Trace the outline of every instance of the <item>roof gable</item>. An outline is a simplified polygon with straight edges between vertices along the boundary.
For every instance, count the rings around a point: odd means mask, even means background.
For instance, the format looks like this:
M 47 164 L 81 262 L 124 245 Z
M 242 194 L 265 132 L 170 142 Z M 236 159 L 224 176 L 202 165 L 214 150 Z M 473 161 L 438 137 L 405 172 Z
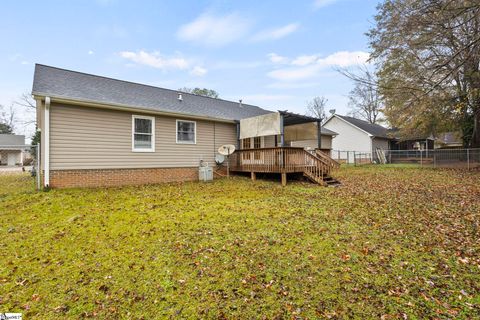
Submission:
M 4 134 L 0 134 L 0 145 L 11 146 L 15 146 L 24 145 L 25 143 L 25 137 L 24 135 Z
M 32 95 L 45 96 L 104 104 L 119 105 L 148 110 L 164 112 L 179 113 L 187 115 L 208 117 L 229 120 L 239 120 L 245 118 L 273 112 L 256 106 L 186 93 L 182 93 L 182 100 L 178 100 L 178 91 L 104 77 L 44 65 L 36 64 L 32 91 Z
M 366 121 L 359 119 L 347 116 L 343 116 L 335 114 L 326 121 L 328 122 L 332 117 L 336 117 L 344 121 L 361 130 L 370 135 L 375 137 L 389 139 L 394 139 L 389 134 L 389 129 L 377 124 L 372 124 Z

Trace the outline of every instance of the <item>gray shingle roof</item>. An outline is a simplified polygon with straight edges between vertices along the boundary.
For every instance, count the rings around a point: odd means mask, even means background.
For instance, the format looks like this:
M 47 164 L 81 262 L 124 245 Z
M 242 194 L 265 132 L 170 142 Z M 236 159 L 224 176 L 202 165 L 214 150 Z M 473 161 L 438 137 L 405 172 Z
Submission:
M 377 124 L 372 124 L 366 121 L 359 119 L 347 116 L 335 115 L 341 118 L 359 128 L 363 130 L 376 137 L 390 139 L 394 138 L 393 137 L 390 133 L 389 135 L 389 129 Z
M 321 134 L 335 136 L 333 135 L 337 135 L 339 134 L 335 132 L 326 128 L 325 129 L 322 125 L 321 130 Z M 318 137 L 318 134 L 317 135 Z
M 25 145 L 25 136 L 23 135 L 3 134 L 0 134 L 0 149 L 2 145 L 5 146 L 21 146 Z
M 32 95 L 46 96 L 84 101 L 126 106 L 157 111 L 168 112 L 230 120 L 238 120 L 273 112 L 252 105 L 244 104 L 240 107 L 239 103 L 221 99 L 217 99 L 186 93 L 182 93 L 183 102 L 178 100 L 178 91 L 104 77 L 44 65 L 36 64 L 35 69 Z

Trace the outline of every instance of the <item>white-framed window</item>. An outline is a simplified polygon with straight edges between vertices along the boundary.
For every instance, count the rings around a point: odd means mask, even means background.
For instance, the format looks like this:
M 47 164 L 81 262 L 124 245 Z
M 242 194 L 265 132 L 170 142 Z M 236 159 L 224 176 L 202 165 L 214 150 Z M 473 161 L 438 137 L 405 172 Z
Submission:
M 147 116 L 136 115 L 132 115 L 132 152 L 155 152 L 155 117 Z
M 183 120 L 176 120 L 176 142 L 180 144 L 196 144 L 196 123 L 195 121 Z

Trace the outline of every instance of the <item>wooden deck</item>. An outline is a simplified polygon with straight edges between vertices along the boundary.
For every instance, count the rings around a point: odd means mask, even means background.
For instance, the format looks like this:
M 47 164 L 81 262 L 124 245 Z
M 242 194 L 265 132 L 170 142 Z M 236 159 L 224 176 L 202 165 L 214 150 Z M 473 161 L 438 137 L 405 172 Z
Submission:
M 229 162 L 231 171 L 242 172 L 251 172 L 254 179 L 254 173 L 278 173 L 282 174 L 282 183 L 286 184 L 286 173 L 302 173 L 311 180 L 320 184 L 325 185 L 325 178 L 330 174 L 333 169 L 338 168 L 339 164 L 328 156 L 320 151 L 311 152 L 307 151 L 302 148 L 290 147 L 276 147 L 274 148 L 267 148 L 238 150 L 230 156 Z

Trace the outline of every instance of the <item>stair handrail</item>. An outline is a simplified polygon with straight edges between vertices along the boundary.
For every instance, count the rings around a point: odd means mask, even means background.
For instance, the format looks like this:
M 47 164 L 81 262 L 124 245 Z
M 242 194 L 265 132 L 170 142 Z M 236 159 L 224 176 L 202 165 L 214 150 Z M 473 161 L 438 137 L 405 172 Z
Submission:
M 322 159 L 333 169 L 337 169 L 340 167 L 340 163 L 327 155 L 320 150 L 316 149 L 315 152 L 317 157 L 321 158 Z
M 305 172 L 311 176 L 318 183 L 325 185 L 325 182 L 323 181 L 323 177 L 325 173 L 328 174 L 330 170 L 329 169 L 328 165 L 327 165 L 319 158 L 317 156 L 306 150 L 304 150 L 304 154 L 306 158 L 305 163 L 304 172 Z M 314 166 L 309 166 L 308 163 L 307 159 L 313 162 Z

